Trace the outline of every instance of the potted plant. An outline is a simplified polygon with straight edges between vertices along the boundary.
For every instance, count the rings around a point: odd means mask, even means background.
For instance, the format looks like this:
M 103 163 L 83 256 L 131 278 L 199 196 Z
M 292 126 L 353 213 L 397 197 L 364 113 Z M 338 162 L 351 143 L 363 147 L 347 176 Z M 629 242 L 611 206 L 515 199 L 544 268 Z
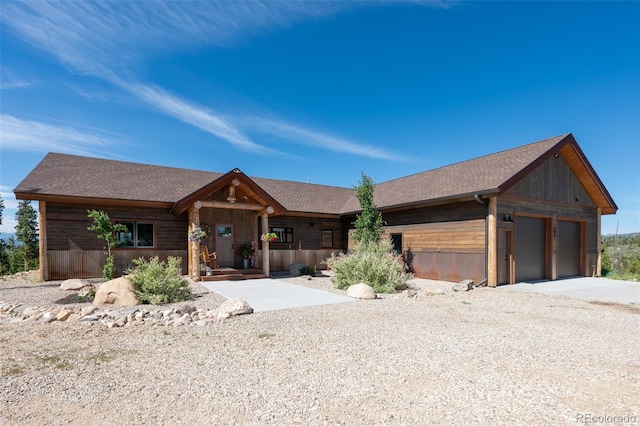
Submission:
M 272 232 L 268 232 L 261 235 L 261 241 L 266 242 L 275 242 L 278 238 L 277 234 Z
M 199 227 L 195 227 L 188 233 L 188 237 L 189 241 L 192 241 L 199 242 L 207 236 L 206 232 L 202 229 Z
M 249 261 L 252 254 L 252 252 L 251 248 L 248 244 L 244 244 L 237 250 L 236 254 L 240 256 L 241 256 L 242 260 L 243 269 L 248 269 L 249 267 Z

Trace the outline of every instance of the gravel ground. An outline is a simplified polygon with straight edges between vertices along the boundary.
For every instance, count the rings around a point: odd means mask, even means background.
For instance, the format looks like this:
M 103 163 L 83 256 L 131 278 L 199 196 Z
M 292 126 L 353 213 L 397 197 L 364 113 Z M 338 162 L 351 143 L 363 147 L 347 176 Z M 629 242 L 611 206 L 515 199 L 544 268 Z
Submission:
M 600 416 L 607 424 L 640 422 L 640 307 L 597 303 L 552 296 L 480 288 L 461 293 L 451 292 L 451 283 L 412 280 L 413 298 L 406 293 L 376 300 L 284 310 L 245 315 L 200 327 L 136 327 L 114 328 L 76 323 L 0 323 L 0 424 L 40 425 L 45 424 L 278 424 L 320 425 L 423 424 L 570 424 Z M 58 290 L 59 282 L 38 283 L 31 274 L 0 281 L 0 302 L 25 302 L 41 306 L 76 306 L 74 293 Z M 195 283 L 195 306 L 214 309 L 225 300 Z M 327 278 L 281 278 L 288 282 L 336 292 Z M 426 296 L 425 289 L 444 288 L 445 295 Z

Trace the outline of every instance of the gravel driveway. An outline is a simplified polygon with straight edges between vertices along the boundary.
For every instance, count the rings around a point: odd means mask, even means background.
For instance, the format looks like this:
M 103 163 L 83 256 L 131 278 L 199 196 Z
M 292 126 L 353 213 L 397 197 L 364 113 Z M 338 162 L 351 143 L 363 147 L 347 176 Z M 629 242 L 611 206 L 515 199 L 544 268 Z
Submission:
M 38 323 L 0 324 L 0 424 L 14 425 L 71 424 L 85 425 L 120 424 L 374 425 L 461 424 L 574 424 L 585 416 L 613 416 L 640 421 L 639 307 L 589 302 L 546 295 L 482 288 L 454 294 L 449 283 L 413 280 L 413 291 L 376 300 L 256 313 L 237 317 L 202 327 L 154 327 L 146 325 L 111 329 L 98 324 Z M 58 283 L 37 283 L 20 278 L 0 282 L 0 301 L 51 304 L 73 304 L 74 298 L 56 288 Z M 224 299 L 193 283 L 200 297 L 192 303 L 202 307 L 217 307 Z M 332 288 L 328 278 L 288 279 L 283 281 L 344 294 Z M 434 286 L 445 290 L 443 295 L 425 296 Z

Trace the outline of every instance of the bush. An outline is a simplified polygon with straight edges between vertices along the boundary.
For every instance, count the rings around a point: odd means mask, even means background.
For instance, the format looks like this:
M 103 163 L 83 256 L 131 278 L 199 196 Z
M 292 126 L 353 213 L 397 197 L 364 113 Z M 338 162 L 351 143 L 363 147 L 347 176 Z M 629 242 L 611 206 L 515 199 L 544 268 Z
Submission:
M 168 257 L 167 263 L 159 261 L 159 258 L 156 256 L 151 258 L 148 262 L 143 258 L 133 260 L 135 266 L 127 271 L 135 294 L 143 303 L 160 304 L 178 302 L 192 299 L 192 294 L 187 281 L 180 276 L 180 270 L 181 258 L 177 257 Z
M 337 256 L 333 255 L 326 262 L 333 272 L 331 279 L 335 287 L 339 289 L 347 289 L 349 286 L 363 282 L 371 286 L 376 293 L 390 293 L 395 292 L 396 287 L 406 283 L 413 276 L 404 272 L 401 256 L 392 252 L 392 243 L 388 240 L 381 240 L 377 242 L 363 242 L 357 245 L 351 254 Z

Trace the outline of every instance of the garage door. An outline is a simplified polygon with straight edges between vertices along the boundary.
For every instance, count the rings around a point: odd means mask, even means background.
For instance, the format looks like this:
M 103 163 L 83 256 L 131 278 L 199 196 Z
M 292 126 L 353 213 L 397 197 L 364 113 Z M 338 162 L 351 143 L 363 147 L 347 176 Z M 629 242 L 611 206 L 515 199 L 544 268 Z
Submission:
M 516 241 L 515 253 L 516 273 L 516 282 L 545 279 L 546 275 L 546 219 L 542 218 L 520 217 L 516 217 L 516 233 L 515 237 Z
M 579 222 L 565 221 L 560 220 L 559 225 L 558 248 L 558 277 L 569 277 L 581 275 L 580 268 L 581 227 Z

